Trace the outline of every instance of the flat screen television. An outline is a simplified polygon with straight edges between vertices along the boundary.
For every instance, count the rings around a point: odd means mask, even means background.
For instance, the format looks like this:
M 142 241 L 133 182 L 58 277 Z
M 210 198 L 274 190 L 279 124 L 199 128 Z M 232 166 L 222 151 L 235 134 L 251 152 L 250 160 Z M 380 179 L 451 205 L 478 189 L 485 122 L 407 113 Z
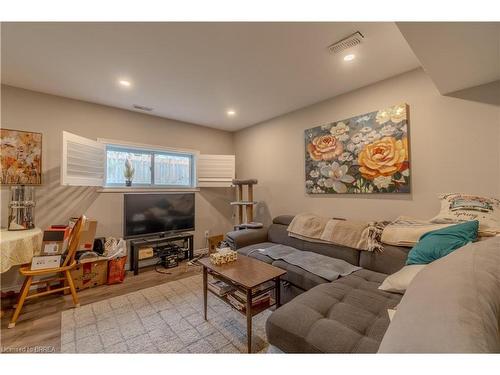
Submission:
M 186 231 L 191 231 L 195 229 L 194 219 L 195 217 L 195 198 L 194 193 L 137 193 L 137 194 L 124 194 L 124 237 L 128 238 L 153 235 L 165 234 L 169 234 Z

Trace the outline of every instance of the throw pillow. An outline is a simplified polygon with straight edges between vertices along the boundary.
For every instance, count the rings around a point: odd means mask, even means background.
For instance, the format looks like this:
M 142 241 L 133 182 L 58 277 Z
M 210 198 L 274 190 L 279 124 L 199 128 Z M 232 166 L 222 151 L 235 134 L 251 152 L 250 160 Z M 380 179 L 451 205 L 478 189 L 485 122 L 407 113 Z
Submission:
M 441 223 L 460 222 L 472 220 L 479 220 L 479 229 L 480 235 L 493 236 L 500 232 L 500 199 L 482 197 L 470 194 L 456 193 L 450 194 L 445 194 L 440 196 L 441 204 L 441 209 L 438 215 L 430 220 L 435 223 Z
M 476 240 L 478 232 L 479 222 L 474 220 L 433 231 L 427 233 L 422 236 L 419 241 L 410 251 L 406 263 L 407 265 L 418 264 L 427 264 L 445 256 L 468 243 Z
M 388 276 L 378 288 L 378 289 L 390 292 L 399 293 L 404 294 L 404 293 L 414 278 L 426 265 L 424 264 L 418 264 L 414 265 L 407 265 L 397 272 L 393 274 Z

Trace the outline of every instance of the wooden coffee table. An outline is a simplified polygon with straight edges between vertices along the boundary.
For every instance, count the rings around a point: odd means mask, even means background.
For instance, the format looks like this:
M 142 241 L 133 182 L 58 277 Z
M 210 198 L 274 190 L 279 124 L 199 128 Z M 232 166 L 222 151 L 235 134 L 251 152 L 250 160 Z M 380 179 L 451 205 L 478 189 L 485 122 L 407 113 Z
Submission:
M 221 265 L 216 265 L 212 264 L 209 258 L 203 258 L 198 261 L 203 267 L 203 286 L 204 308 L 204 317 L 207 321 L 207 301 L 208 291 L 240 313 L 246 315 L 247 325 L 247 345 L 248 353 L 251 353 L 252 327 L 252 317 L 274 305 L 280 307 L 280 278 L 286 271 L 255 259 L 238 254 L 238 258 L 236 261 Z M 246 302 L 245 311 L 238 310 L 231 304 L 225 296 L 220 296 L 208 289 L 208 274 L 215 278 L 224 282 L 232 286 L 246 295 Z M 252 299 L 272 290 L 275 290 L 275 298 L 271 300 L 269 304 L 261 305 L 252 308 Z M 274 281 L 273 285 L 260 290 L 256 293 L 252 293 L 253 289 L 271 281 Z

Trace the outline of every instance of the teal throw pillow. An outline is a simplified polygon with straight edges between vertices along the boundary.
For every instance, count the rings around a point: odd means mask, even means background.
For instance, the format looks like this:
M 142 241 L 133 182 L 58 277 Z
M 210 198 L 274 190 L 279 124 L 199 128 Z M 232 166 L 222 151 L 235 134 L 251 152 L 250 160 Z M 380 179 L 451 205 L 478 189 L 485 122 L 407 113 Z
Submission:
M 473 220 L 426 233 L 420 237 L 419 242 L 410 250 L 406 263 L 407 265 L 420 264 L 427 264 L 447 255 L 457 249 L 477 239 L 479 223 L 477 220 Z

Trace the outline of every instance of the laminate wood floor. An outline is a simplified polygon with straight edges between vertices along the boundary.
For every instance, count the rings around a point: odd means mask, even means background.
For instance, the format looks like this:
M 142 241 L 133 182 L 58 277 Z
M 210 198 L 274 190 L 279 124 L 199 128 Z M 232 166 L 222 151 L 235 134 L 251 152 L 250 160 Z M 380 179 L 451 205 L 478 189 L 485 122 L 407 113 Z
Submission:
M 60 352 L 61 312 L 74 307 L 70 296 L 61 294 L 33 299 L 25 303 L 16 327 L 9 329 L 7 327 L 13 312 L 11 306 L 15 303 L 14 299 L 8 298 L 2 299 L 2 309 L 6 312 L 1 319 L 0 338 L 0 344 L 2 353 L 23 352 L 25 348 L 32 351 L 35 347 L 48 348 L 48 351 Z M 164 274 L 156 272 L 153 267 L 141 269 L 141 273 L 135 277 L 132 272 L 128 272 L 124 282 L 120 284 L 110 285 L 105 285 L 81 291 L 78 294 L 81 306 L 143 289 L 164 283 L 195 275 L 201 272 L 201 266 L 188 266 L 186 262 L 182 262 L 178 267 L 167 270 L 160 270 L 169 272 L 171 274 Z

